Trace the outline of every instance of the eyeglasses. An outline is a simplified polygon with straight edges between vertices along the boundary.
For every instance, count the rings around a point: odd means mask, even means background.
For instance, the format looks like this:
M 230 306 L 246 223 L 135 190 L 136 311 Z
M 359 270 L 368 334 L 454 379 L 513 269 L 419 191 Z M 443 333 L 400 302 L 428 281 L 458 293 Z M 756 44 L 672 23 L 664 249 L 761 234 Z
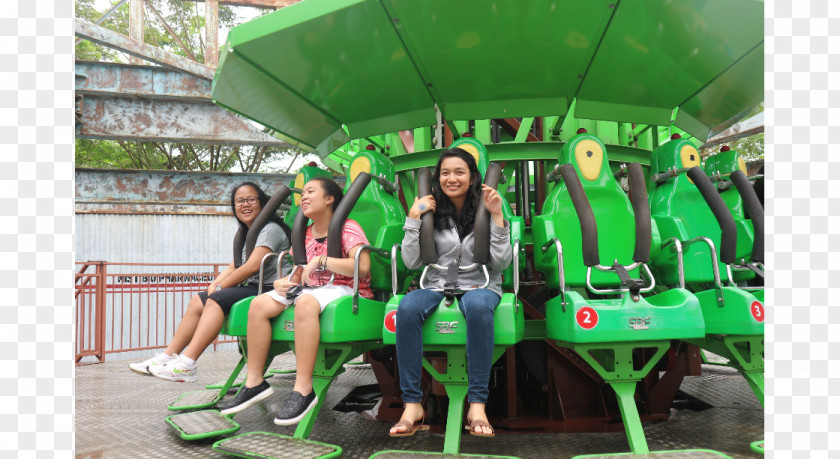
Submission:
M 239 199 L 235 200 L 235 206 L 237 207 L 241 207 L 245 205 L 246 203 L 250 206 L 254 205 L 258 202 L 258 198 L 254 197 L 249 197 L 251 198 L 243 199 Z

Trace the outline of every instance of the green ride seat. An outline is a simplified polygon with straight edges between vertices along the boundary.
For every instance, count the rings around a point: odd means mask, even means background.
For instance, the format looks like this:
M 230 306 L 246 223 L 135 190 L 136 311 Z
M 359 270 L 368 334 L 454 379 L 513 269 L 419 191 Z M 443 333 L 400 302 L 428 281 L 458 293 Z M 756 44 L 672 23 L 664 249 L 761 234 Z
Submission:
M 650 205 L 652 217 L 656 223 L 663 241 L 675 237 L 681 241 L 688 241 L 698 237 L 707 237 L 717 249 L 721 247 L 721 230 L 712 211 L 693 182 L 684 172 L 692 167 L 700 167 L 700 154 L 689 140 L 676 138 L 659 147 L 651 154 L 651 178 L 660 175 L 664 180 L 670 174 L 674 176 L 653 186 L 650 195 Z M 685 284 L 708 282 L 710 272 L 708 268 L 710 257 L 708 247 L 702 244 L 695 244 L 683 248 Z M 657 280 L 668 285 L 679 285 L 677 260 L 673 250 L 663 250 L 652 260 Z M 735 259 L 749 259 L 754 239 L 752 223 L 743 218 L 743 210 L 735 221 L 737 234 Z M 751 272 L 743 272 L 736 275 L 734 281 L 738 282 L 753 277 Z M 725 263 L 718 261 L 718 272 L 727 272 Z
M 741 259 L 763 260 L 763 212 L 754 194 L 741 193 L 745 206 L 750 206 L 750 213 L 755 221 L 734 218 L 726 202 L 699 167 L 699 158 L 693 146 L 683 139 L 673 139 L 653 151 L 652 158 L 652 180 L 654 187 L 650 200 L 652 215 L 659 225 L 664 248 L 652 262 L 657 279 L 667 284 L 684 286 L 693 291 L 700 302 L 706 325 L 706 336 L 688 341 L 730 360 L 727 364 L 741 372 L 762 404 L 764 400 L 763 362 L 764 308 L 763 290 L 753 292 L 733 285 L 724 287 L 721 281 L 721 268 Z M 744 172 L 730 167 L 727 171 L 741 191 L 746 180 Z M 708 168 L 720 171 L 723 163 L 733 164 L 729 156 L 715 159 Z M 753 239 L 753 224 L 760 229 Z
M 361 298 L 356 287 L 355 294 L 339 298 L 329 303 L 320 316 L 320 339 L 313 377 L 313 389 L 318 397 L 318 403 L 299 423 L 292 438 L 298 440 L 307 439 L 321 408 L 327 391 L 334 378 L 343 371 L 343 364 L 370 350 L 382 347 L 381 325 L 384 315 L 385 303 L 404 282 L 407 272 L 394 247 L 402 241 L 405 214 L 396 197 L 395 173 L 391 161 L 374 151 L 358 152 L 351 165 L 345 188 L 345 196 L 335 212 L 329 230 L 328 248 L 329 256 L 337 258 L 341 254 L 340 229 L 347 217 L 359 222 L 372 245 L 362 248 L 375 254 L 371 259 L 371 287 L 374 292 L 374 299 Z M 294 303 L 272 321 L 272 341 L 267 361 L 271 361 L 278 354 L 294 348 Z M 227 325 L 229 333 L 242 334 L 247 330 L 247 307 L 230 314 Z M 302 259 L 297 248 L 302 246 L 307 219 L 299 212 L 295 222 L 294 238 L 300 235 L 299 246 L 294 239 L 295 261 L 299 268 L 305 259 L 305 251 Z M 288 437 L 276 435 L 280 442 Z M 247 339 L 242 339 L 243 347 L 247 347 Z M 361 249 L 356 256 L 357 265 Z
M 562 149 L 558 157 L 558 165 L 573 164 L 584 179 L 582 183 L 590 202 L 597 202 L 599 207 L 595 211 L 595 218 L 598 228 L 614 228 L 609 237 L 599 241 L 598 253 L 601 258 L 619 261 L 626 266 L 632 258 L 635 234 L 634 215 L 630 202 L 610 171 L 604 144 L 594 135 L 583 132 L 573 137 Z M 577 221 L 577 215 L 568 195 L 567 186 L 559 181 L 546 196 L 541 215 L 534 216 L 532 223 L 535 248 L 555 240 L 562 241 L 563 278 L 569 286 L 585 286 L 587 270 L 580 249 L 582 237 L 580 226 L 568 223 Z M 554 289 L 561 288 L 557 274 L 558 268 L 556 252 L 544 249 L 534 251 L 536 268 L 543 273 L 548 287 Z M 591 274 L 591 284 L 597 287 L 606 287 L 615 283 L 615 275 L 599 271 Z M 659 236 L 655 225 L 651 227 L 653 241 L 652 248 L 654 254 L 658 247 Z M 638 267 L 628 273 L 633 277 L 638 277 Z M 557 172 L 549 174 L 549 180 L 556 181 Z
M 208 385 L 204 390 L 187 392 L 174 400 L 167 408 L 173 411 L 205 409 L 215 405 L 233 388 L 243 386 L 242 382 L 237 380 L 246 363 L 245 351 L 242 342 L 247 333 L 247 312 L 253 296 L 236 302 L 223 323 L 220 334 L 239 337 L 239 349 L 241 358 L 228 378 L 220 383 Z M 218 410 L 211 409 L 173 415 L 164 419 L 186 440 L 196 440 L 235 432 L 240 426 L 229 417 L 221 416 Z M 260 212 L 247 232 L 240 230 L 235 237 L 233 246 L 234 260 L 239 260 L 243 248 L 248 258 L 253 250 L 259 233 L 270 218 L 285 201 L 290 198 L 292 190 L 282 184 L 279 189 L 269 200 Z M 261 260 L 259 276 L 260 294 L 262 289 L 265 265 L 279 254 L 269 253 Z M 280 258 L 277 259 L 277 273 L 283 273 Z
M 634 396 L 638 382 L 648 374 L 671 346 L 671 341 L 703 338 L 705 331 L 703 318 L 697 298 L 685 289 L 676 288 L 654 295 L 642 296 L 655 288 L 655 282 L 646 265 L 652 253 L 656 254 L 659 242 L 655 224 L 650 219 L 644 175 L 638 162 L 628 165 L 631 200 L 621 189 L 610 171 L 604 145 L 598 138 L 582 130 L 561 149 L 557 163 L 562 165 L 547 179 L 558 182 L 547 198 L 542 215 L 533 219 L 534 242 L 537 265 L 551 287 L 560 288 L 560 294 L 546 303 L 546 336 L 559 345 L 576 351 L 615 391 L 630 447 L 634 454 L 649 453 Z M 640 349 L 655 349 L 652 358 L 639 363 Z M 617 294 L 618 298 L 596 299 L 608 294 Z M 601 266 L 600 259 L 612 260 L 611 265 Z M 647 279 L 634 279 L 644 271 Z
M 464 403 L 468 389 L 468 377 L 466 359 L 466 322 L 459 308 L 457 297 L 450 302 L 445 297 L 434 312 L 425 320 L 422 330 L 424 352 L 441 352 L 446 354 L 447 370 L 443 373 L 424 358 L 421 363 L 431 376 L 445 387 L 449 400 L 443 454 L 458 454 L 463 427 Z M 494 346 L 492 362 L 498 360 L 508 348 L 522 341 L 524 334 L 524 311 L 518 301 L 519 247 L 524 228 L 524 219 L 514 215 L 509 204 L 502 195 L 504 218 L 510 222 L 510 236 L 513 247 L 513 262 L 503 273 L 502 289 L 512 288 L 514 293 L 504 293 L 494 313 Z M 489 166 L 486 148 L 475 139 L 464 137 L 453 143 L 449 148 L 461 148 L 474 156 L 479 170 L 488 185 L 497 188 L 500 169 L 497 165 Z M 396 295 L 388 302 L 384 319 L 380 326 L 384 344 L 396 345 L 395 318 L 400 301 L 405 295 Z M 418 196 L 427 194 L 431 187 L 429 176 L 418 177 Z M 430 263 L 436 262 L 436 255 L 432 255 Z M 425 179 L 426 185 L 420 185 Z M 421 233 L 421 251 L 423 237 Z
M 752 252 L 748 258 L 739 260 L 738 264 L 732 266 L 734 270 L 733 280 L 738 282 L 755 278 L 757 273 L 760 281 L 759 285 L 763 285 L 763 210 L 753 187 L 746 178 L 747 174 L 746 164 L 737 150 L 732 150 L 727 146 L 723 146 L 718 153 L 707 158 L 704 165 L 704 170 L 707 176 L 716 181 L 720 195 L 733 217 L 739 232 L 745 233 L 744 239 L 751 241 Z

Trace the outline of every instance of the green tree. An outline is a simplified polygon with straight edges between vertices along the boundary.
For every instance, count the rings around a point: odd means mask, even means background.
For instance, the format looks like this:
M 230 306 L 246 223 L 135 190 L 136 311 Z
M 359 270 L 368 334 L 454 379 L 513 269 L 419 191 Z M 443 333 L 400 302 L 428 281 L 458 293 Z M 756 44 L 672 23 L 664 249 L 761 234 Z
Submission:
M 245 172 L 279 172 L 276 160 L 288 157 L 298 158 L 297 163 L 315 156 L 302 154 L 297 148 L 284 149 L 269 147 L 230 145 L 213 145 L 160 142 L 144 142 L 76 139 L 76 167 L 185 170 L 200 171 L 224 171 L 237 170 Z M 150 0 L 151 6 L 146 5 L 144 24 L 144 42 L 189 59 L 191 54 L 200 62 L 204 62 L 204 49 L 203 34 L 205 19 L 196 2 L 183 0 Z M 127 54 L 83 40 L 76 45 L 76 58 L 82 60 L 120 62 L 128 62 Z M 127 1 L 100 25 L 127 36 L 129 27 L 129 5 Z M 95 7 L 95 0 L 77 0 L 75 7 L 76 16 L 96 23 L 111 7 L 99 12 Z M 231 6 L 219 5 L 219 27 L 230 28 L 243 20 Z M 166 29 L 151 8 L 159 13 L 189 51 L 185 50 Z M 111 0 L 111 6 L 117 4 L 119 0 Z M 262 14 L 266 14 L 272 10 L 261 10 Z

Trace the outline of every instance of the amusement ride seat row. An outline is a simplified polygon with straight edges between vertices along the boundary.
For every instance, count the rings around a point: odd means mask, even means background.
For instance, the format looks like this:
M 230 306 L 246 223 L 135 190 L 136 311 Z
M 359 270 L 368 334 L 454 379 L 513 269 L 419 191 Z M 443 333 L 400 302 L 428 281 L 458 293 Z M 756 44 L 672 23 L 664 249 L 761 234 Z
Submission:
M 720 184 L 731 180 L 739 194 L 724 186 L 725 200 L 699 167 L 699 155 L 691 144 L 676 138 L 655 150 L 651 162 L 650 199 L 644 171 L 639 163 L 628 164 L 629 198 L 612 173 L 603 141 L 582 130 L 561 148 L 556 169 L 546 178 L 555 184 L 546 199 L 542 213 L 532 221 L 535 264 L 556 296 L 547 302 L 544 321 L 530 321 L 540 338 L 575 351 L 615 392 L 632 452 L 649 453 L 634 395 L 637 383 L 657 366 L 676 340 L 691 343 L 725 357 L 743 374 L 763 403 L 763 294 L 742 284 L 763 272 L 760 231 L 763 212 L 743 183 L 750 184 L 740 168 L 725 168 L 740 158 L 730 153 L 707 161 L 707 168 Z M 428 270 L 440 269 L 433 238 L 425 239 L 432 222 L 421 224 L 422 273 L 407 270 L 398 254 L 406 214 L 397 197 L 394 168 L 389 159 L 374 151 L 364 150 L 357 153 L 350 166 L 343 199 L 330 224 L 328 251 L 340 251 L 339 229 L 348 216 L 360 223 L 370 240 L 372 300 L 358 296 L 358 275 L 354 294 L 331 302 L 320 316 L 321 334 L 313 385 L 320 402 L 303 418 L 291 437 L 265 432 L 253 432 L 220 440 L 213 447 L 227 453 L 249 457 L 248 451 L 293 451 L 313 457 L 331 457 L 341 454 L 340 446 L 307 441 L 330 384 L 350 360 L 370 350 L 395 344 L 395 314 L 412 276 L 422 285 Z M 445 387 L 449 398 L 444 453 L 458 455 L 468 382 L 465 352 L 466 325 L 456 297 L 466 286 L 460 286 L 444 292 L 444 299 L 423 325 L 423 351 L 446 355 L 445 372 L 424 358 L 423 367 Z M 232 387 L 246 360 L 249 298 L 234 305 L 221 333 L 238 337 L 242 358 L 228 379 L 218 389 L 185 394 L 170 405 L 170 410 L 199 410 L 171 416 L 166 420 L 186 439 L 208 438 L 235 432 L 240 425 L 212 408 Z M 525 319 L 518 295 L 524 222 L 504 199 L 503 215 L 510 223 L 514 259 L 503 275 L 504 294 L 494 314 L 494 361 L 525 337 Z M 294 348 L 294 310 L 291 306 L 273 321 L 272 343 L 265 369 L 275 356 Z M 465 136 L 452 144 L 474 155 L 487 185 L 498 189 L 501 166 L 490 163 L 485 146 Z M 285 218 L 294 218 L 293 241 L 296 267 L 306 263 L 303 241 L 307 220 L 297 209 L 297 196 Z M 476 263 L 461 270 L 485 269 L 489 219 L 485 210 L 476 216 Z M 290 197 L 294 189 L 282 187 L 264 212 L 273 212 Z M 418 195 L 429 194 L 429 170 L 417 170 Z M 305 166 L 294 183 L 296 188 L 324 171 Z M 248 236 L 236 239 L 248 247 Z

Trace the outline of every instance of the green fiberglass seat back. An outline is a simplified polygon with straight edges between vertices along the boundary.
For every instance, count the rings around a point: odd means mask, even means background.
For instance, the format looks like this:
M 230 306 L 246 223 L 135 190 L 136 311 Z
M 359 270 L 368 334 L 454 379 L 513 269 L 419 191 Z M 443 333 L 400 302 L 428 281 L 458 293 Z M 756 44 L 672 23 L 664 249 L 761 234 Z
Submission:
M 363 229 L 369 241 L 373 246 L 390 251 L 394 245 L 402 242 L 405 212 L 397 197 L 397 191 L 395 185 L 395 170 L 391 161 L 376 151 L 364 150 L 356 154 L 350 166 L 350 171 L 345 186 L 346 194 L 361 171 L 367 173 L 374 179 L 379 178 L 381 183 L 375 180 L 364 189 L 350 213 L 350 218 L 358 222 Z M 391 258 L 371 256 L 371 287 L 377 294 L 381 293 L 386 296 L 377 297 L 385 301 L 389 300 L 392 291 L 400 291 L 407 272 L 400 257 L 396 257 L 396 265 L 398 277 L 398 285 L 392 287 L 392 267 Z
M 703 166 L 704 172 L 711 178 L 719 177 L 724 180 L 728 180 L 732 172 L 739 170 L 746 175 L 747 171 L 746 164 L 738 151 L 729 149 L 729 147 L 723 147 L 720 152 L 711 156 L 707 157 Z M 735 218 L 744 215 L 744 211 L 743 200 L 735 187 L 729 187 L 719 193 Z
M 394 169 L 390 161 L 374 151 L 363 151 L 357 154 L 351 165 L 345 189 L 345 195 L 334 214 L 330 226 L 328 240 L 329 257 L 341 257 L 340 236 L 341 226 L 346 218 L 351 218 L 361 225 L 371 245 L 367 249 L 371 251 L 371 287 L 374 292 L 374 299 L 367 299 L 356 294 L 335 300 L 326 306 L 320 317 L 322 343 L 338 343 L 352 341 L 377 341 L 381 339 L 381 327 L 385 303 L 392 295 L 394 287 L 399 288 L 405 271 L 401 260 L 392 258 L 392 248 L 402 240 L 405 215 L 395 196 Z M 294 308 L 288 308 L 273 322 L 273 340 L 294 341 Z M 305 263 L 305 258 L 299 257 L 294 233 L 300 228 L 301 213 L 296 221 L 293 233 L 293 245 L 296 266 Z M 397 274 L 396 285 L 392 279 L 392 274 Z
M 463 137 L 451 144 L 450 148 L 459 148 L 464 150 L 471 154 L 476 160 L 477 167 L 482 177 L 486 177 L 487 169 L 489 165 L 489 156 L 485 147 L 482 143 L 470 137 Z M 524 218 L 520 216 L 515 215 L 509 203 L 504 197 L 504 193 L 500 192 L 502 199 L 502 208 L 504 219 L 510 223 L 510 233 L 511 241 L 521 240 L 525 227 Z M 513 282 L 514 274 L 513 276 L 514 263 L 502 272 L 502 287 L 506 289 L 510 289 L 514 287 Z M 520 269 L 524 269 L 525 265 L 525 259 L 524 257 L 519 260 L 518 264 Z
M 700 156 L 696 149 L 688 140 L 676 138 L 664 144 L 653 151 L 651 158 L 651 177 L 673 171 L 674 176 L 658 183 L 653 183 L 650 199 L 651 214 L 658 227 L 663 243 L 672 237 L 685 242 L 698 237 L 707 237 L 721 253 L 722 231 L 712 210 L 691 178 L 685 173 L 686 169 L 700 166 Z M 714 281 L 709 248 L 703 244 L 694 244 L 684 249 L 684 280 L 686 284 L 709 283 Z M 679 285 L 677 258 L 672 250 L 662 250 L 653 262 L 658 281 L 670 285 Z M 754 238 L 751 221 L 744 219 L 742 210 L 739 218 L 735 219 L 736 238 L 734 259 L 749 258 Z M 718 256 L 718 268 L 722 275 L 727 271 Z M 751 278 L 751 273 L 742 274 Z
M 293 189 L 301 190 L 306 183 L 313 178 L 320 177 L 332 178 L 332 175 L 327 171 L 314 166 L 307 165 L 301 168 L 292 184 Z M 295 218 L 299 209 L 299 203 L 301 198 L 300 191 L 294 193 L 294 200 L 284 218 L 285 223 L 291 228 L 294 223 Z
M 749 262 L 756 263 L 763 267 L 763 235 L 764 231 L 763 220 L 763 209 L 755 190 L 747 178 L 747 167 L 741 155 L 736 150 L 732 150 L 727 146 L 723 146 L 718 153 L 707 158 L 703 169 L 711 179 L 718 181 L 718 187 L 721 197 L 735 220 L 738 231 L 746 234 L 745 239 L 752 239 L 752 252 L 747 260 L 739 260 L 739 265 L 744 265 Z M 752 273 L 739 270 L 734 273 L 735 280 L 739 281 L 751 277 Z M 763 269 L 756 271 L 763 274 Z
M 610 170 L 605 147 L 602 141 L 595 136 L 582 130 L 564 145 L 558 157 L 558 165 L 570 164 L 574 167 L 593 210 L 598 228 L 603 229 L 598 241 L 598 252 L 601 259 L 616 260 L 621 264 L 630 265 L 634 250 L 635 226 L 632 206 Z M 541 215 L 534 217 L 532 226 L 535 248 L 541 247 L 556 238 L 562 244 L 564 277 L 567 286 L 581 287 L 586 285 L 586 268 L 582 256 L 582 236 L 576 212 L 570 197 L 567 185 L 560 180 L 547 195 Z M 550 289 L 559 287 L 556 249 L 545 250 L 535 250 L 536 268 L 542 272 Z M 604 286 L 614 284 L 616 279 L 614 273 L 592 272 L 592 286 Z M 631 276 L 637 276 L 638 270 L 631 271 Z

